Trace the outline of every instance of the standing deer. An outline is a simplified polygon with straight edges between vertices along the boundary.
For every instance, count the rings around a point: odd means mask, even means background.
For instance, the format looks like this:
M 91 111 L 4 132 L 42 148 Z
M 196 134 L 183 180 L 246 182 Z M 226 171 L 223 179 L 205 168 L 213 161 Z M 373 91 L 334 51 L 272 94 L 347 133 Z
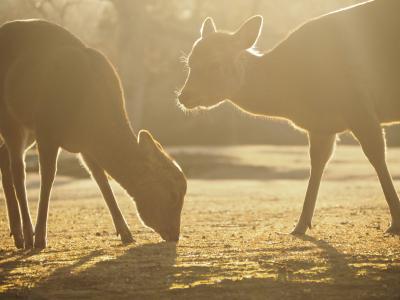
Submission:
M 243 110 L 254 115 L 285 119 L 308 133 L 311 163 L 311 172 L 302 212 L 299 220 L 292 233 L 303 234 L 310 228 L 320 183 L 326 165 L 333 153 L 337 134 L 350 130 L 358 140 L 365 154 L 376 171 L 383 189 L 391 213 L 391 225 L 386 232 L 400 234 L 400 202 L 386 163 L 385 154 L 385 137 L 381 126 L 399 123 L 400 119 L 400 19 L 398 15 L 400 8 L 400 0 L 376 0 L 357 5 L 313 19 L 301 26 L 271 50 L 262 55 L 255 52 L 253 48 L 260 34 L 263 20 L 261 16 L 253 16 L 234 33 L 217 31 L 213 19 L 207 18 L 201 27 L 201 37 L 195 42 L 187 60 L 189 72 L 186 82 L 179 95 L 180 104 L 187 110 L 212 108 L 225 100 L 229 100 Z
M 137 139 L 126 116 L 123 92 L 119 78 L 111 63 L 99 52 L 86 46 L 76 37 L 60 26 L 42 20 L 26 20 L 6 23 L 0 29 L 0 132 L 4 142 L 0 149 L 0 166 L 2 174 L 2 183 L 6 198 L 11 233 L 18 248 L 45 248 L 47 219 L 50 194 L 56 171 L 56 163 L 60 148 L 79 154 L 99 186 L 111 214 L 116 230 L 123 242 L 132 242 L 133 238 L 117 204 L 107 178 L 107 173 L 118 182 L 134 199 L 140 216 L 144 224 L 152 228 L 166 241 L 178 241 L 180 232 L 180 216 L 186 190 L 186 180 L 178 165 L 170 158 L 148 131 L 140 131 Z M 24 159 L 25 151 L 36 141 L 39 155 L 41 183 L 36 227 L 34 233 L 29 211 L 25 185 L 25 172 Z

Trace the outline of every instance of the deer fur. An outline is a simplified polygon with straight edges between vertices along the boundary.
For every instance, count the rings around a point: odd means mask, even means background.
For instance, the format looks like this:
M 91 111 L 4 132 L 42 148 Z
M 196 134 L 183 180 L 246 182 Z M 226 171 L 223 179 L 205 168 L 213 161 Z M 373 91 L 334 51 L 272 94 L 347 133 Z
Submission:
M 116 230 L 123 242 L 132 242 L 133 238 L 117 204 L 107 178 L 107 174 L 116 180 L 134 199 L 142 222 L 156 231 L 166 240 L 179 240 L 180 218 L 186 187 L 186 179 L 180 168 L 168 155 L 148 131 L 142 130 L 137 138 L 126 116 L 123 92 L 118 75 L 112 65 L 103 54 L 86 46 L 76 37 L 60 26 L 42 20 L 24 20 L 6 23 L 0 29 L 0 132 L 4 142 L 0 149 L 0 165 L 2 173 L 2 182 L 6 197 L 11 233 L 18 248 L 44 248 L 46 244 L 47 219 L 50 194 L 56 171 L 56 163 L 60 148 L 80 154 L 92 176 L 99 186 L 113 219 Z M 41 186 L 34 242 L 32 224 L 26 196 L 24 158 L 25 152 L 33 143 L 37 144 L 40 166 Z
M 187 60 L 189 72 L 186 82 L 179 95 L 180 104 L 187 109 L 208 109 L 228 100 L 250 114 L 285 119 L 308 133 L 310 149 L 311 171 L 302 213 L 293 233 L 304 234 L 311 223 L 321 179 L 326 165 L 333 154 L 337 134 L 348 130 L 357 138 L 365 154 L 376 171 L 383 189 L 391 213 L 391 225 L 387 232 L 400 233 L 400 202 L 386 163 L 385 155 L 386 145 L 382 126 L 400 123 L 400 17 L 400 0 L 376 0 L 363 3 L 310 20 L 295 30 L 271 50 L 263 54 L 256 54 L 253 48 L 260 34 L 263 20 L 261 16 L 253 16 L 234 33 L 217 31 L 214 21 L 208 17 L 201 28 L 201 37 L 195 42 Z

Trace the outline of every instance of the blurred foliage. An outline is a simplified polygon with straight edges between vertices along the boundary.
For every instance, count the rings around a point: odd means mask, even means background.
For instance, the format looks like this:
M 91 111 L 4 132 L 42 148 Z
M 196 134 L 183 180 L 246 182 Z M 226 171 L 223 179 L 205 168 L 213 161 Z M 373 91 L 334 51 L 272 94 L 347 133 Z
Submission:
M 284 0 L 168 0 L 8 0 L 0 0 L 0 23 L 10 20 L 25 18 L 43 18 L 57 23 L 69 29 L 92 47 L 102 50 L 116 66 L 124 85 L 127 109 L 135 129 L 144 128 L 150 129 L 161 142 L 168 144 L 238 144 L 245 143 L 300 144 L 306 142 L 306 137 L 285 124 L 246 116 L 229 104 L 223 105 L 216 110 L 189 115 L 181 111 L 175 104 L 175 91 L 181 87 L 186 76 L 184 67 L 179 59 L 184 52 L 189 52 L 193 41 L 198 38 L 200 25 L 206 16 L 213 16 L 219 28 L 234 30 L 247 18 L 254 14 L 262 14 L 265 19 L 264 30 L 258 46 L 262 51 L 271 48 L 292 30 L 308 19 L 362 1 L 360 0 L 304 0 L 300 1 Z M 391 142 L 400 144 L 400 136 L 397 130 L 391 129 L 388 134 L 391 138 Z

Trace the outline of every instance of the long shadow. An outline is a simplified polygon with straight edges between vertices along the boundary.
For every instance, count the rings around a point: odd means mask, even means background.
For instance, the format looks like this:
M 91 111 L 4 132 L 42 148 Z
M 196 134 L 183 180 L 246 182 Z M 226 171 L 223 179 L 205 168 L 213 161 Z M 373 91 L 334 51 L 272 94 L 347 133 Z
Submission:
M 270 247 L 265 248 L 255 259 L 264 270 L 270 274 L 273 269 L 276 276 L 276 283 L 279 287 L 281 283 L 285 283 L 289 286 L 296 286 L 296 282 L 301 281 L 304 287 L 310 285 L 313 289 L 320 290 L 324 290 L 330 285 L 339 286 L 347 283 L 356 284 L 357 279 L 355 270 L 351 268 L 349 264 L 354 258 L 340 252 L 334 247 L 324 240 L 320 240 L 310 236 L 294 236 L 288 235 L 286 236 L 306 242 L 292 246 L 286 239 L 281 240 L 282 245 L 276 244 Z M 276 260 L 275 257 L 285 257 L 285 260 L 280 259 Z M 318 260 L 312 256 L 317 255 Z
M 172 290 L 168 292 L 172 299 L 203 299 L 210 297 L 217 299 L 350 299 L 400 299 L 400 283 L 398 279 L 400 272 L 400 266 L 394 266 L 387 269 L 371 268 L 361 277 L 356 271 L 365 271 L 365 265 L 371 262 L 371 256 L 356 257 L 342 253 L 326 241 L 316 239 L 310 236 L 296 236 L 300 240 L 314 244 L 321 252 L 320 257 L 325 262 L 320 262 L 310 257 L 309 259 L 299 258 L 286 259 L 278 263 L 273 259 L 278 255 L 285 255 L 292 252 L 305 252 L 314 248 L 307 245 L 303 245 L 291 247 L 274 245 L 271 249 L 265 249 L 267 253 L 258 255 L 255 259 L 264 270 L 266 274 L 274 274 L 275 278 L 243 278 L 239 280 L 224 280 L 213 285 L 202 284 L 188 289 Z M 318 272 L 316 268 L 326 267 Z M 357 264 L 363 266 L 358 268 L 353 265 Z
M 354 258 L 348 256 L 340 252 L 334 247 L 324 240 L 320 240 L 310 236 L 306 235 L 297 235 L 295 237 L 304 241 L 310 242 L 316 246 L 322 251 L 322 255 L 327 262 L 329 268 L 329 272 L 334 282 L 352 281 L 356 278 L 356 274 L 354 270 L 349 266 L 349 262 Z
M 33 256 L 35 256 L 38 252 L 34 250 L 29 251 L 23 250 L 0 250 L 0 286 L 2 286 L 7 282 L 15 280 L 18 280 L 20 274 L 14 271 L 15 269 L 19 269 L 27 267 L 29 268 L 29 263 L 26 262 L 26 260 Z M 2 294 L 0 289 L 0 299 L 20 299 L 22 291 L 18 291 L 7 294 Z M 55 250 L 48 250 L 47 253 L 60 252 Z
M 160 292 L 167 291 L 174 279 L 176 254 L 176 245 L 169 243 L 158 243 L 156 244 L 146 244 L 127 249 L 123 255 L 111 259 L 104 251 L 94 251 L 82 257 L 75 263 L 58 269 L 32 289 L 9 291 L 2 296 L 6 299 L 121 299 L 131 299 L 157 298 Z
M 248 257 L 259 262 L 265 260 L 265 264 L 259 263 L 261 267 L 258 276 L 263 272 L 276 275 L 272 278 L 243 278 L 236 280 L 225 280 L 203 284 L 211 276 L 225 278 L 231 278 L 230 270 L 225 268 L 222 262 L 212 265 L 197 264 L 192 258 L 188 264 L 181 260 L 177 264 L 177 249 L 175 244 L 163 243 L 139 245 L 124 249 L 124 253 L 116 258 L 110 257 L 106 251 L 94 251 L 80 258 L 75 263 L 60 268 L 31 289 L 10 291 L 0 296 L 0 299 L 140 299 L 384 299 L 399 299 L 400 295 L 398 276 L 400 268 L 396 266 L 389 270 L 374 270 L 375 273 L 360 278 L 356 273 L 357 269 L 351 265 L 356 263 L 365 264 L 371 257 L 354 257 L 340 252 L 326 241 L 306 236 L 298 238 L 306 243 L 293 246 L 275 244 L 258 255 Z M 314 248 L 307 243 L 311 243 L 320 250 L 320 257 L 324 262 L 313 259 L 296 258 L 284 259 L 279 264 L 272 262 L 276 256 L 296 252 L 306 253 Z M 325 265 L 322 276 L 315 269 Z M 232 260 L 240 260 L 240 256 L 233 256 Z M 306 274 L 302 277 L 298 272 Z
M 0 253 L 1 262 L 0 263 L 0 286 L 3 286 L 7 280 L 10 280 L 10 276 L 12 276 L 13 270 L 25 264 L 23 260 L 30 255 L 28 254 L 27 254 L 23 251 L 19 250 L 11 251 L 7 251 L 1 250 Z M 0 299 L 2 299 L 2 295 L 0 293 Z

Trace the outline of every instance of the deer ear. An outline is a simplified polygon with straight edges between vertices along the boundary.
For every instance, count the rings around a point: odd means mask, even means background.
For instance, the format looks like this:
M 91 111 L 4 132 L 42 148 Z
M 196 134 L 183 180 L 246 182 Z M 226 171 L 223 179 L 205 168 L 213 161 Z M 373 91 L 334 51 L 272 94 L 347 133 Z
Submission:
M 138 135 L 138 142 L 140 147 L 147 153 L 153 153 L 162 150 L 161 146 L 153 137 L 149 131 L 145 130 L 140 130 L 139 134 Z
M 204 21 L 201 28 L 201 37 L 204 38 L 210 35 L 211 34 L 216 32 L 216 27 L 214 22 L 212 18 L 210 17 L 209 17 L 204 20 Z
M 235 42 L 240 49 L 248 49 L 254 46 L 254 45 L 257 41 L 261 32 L 263 21 L 263 17 L 259 15 L 257 15 L 248 19 L 234 34 L 234 36 Z

